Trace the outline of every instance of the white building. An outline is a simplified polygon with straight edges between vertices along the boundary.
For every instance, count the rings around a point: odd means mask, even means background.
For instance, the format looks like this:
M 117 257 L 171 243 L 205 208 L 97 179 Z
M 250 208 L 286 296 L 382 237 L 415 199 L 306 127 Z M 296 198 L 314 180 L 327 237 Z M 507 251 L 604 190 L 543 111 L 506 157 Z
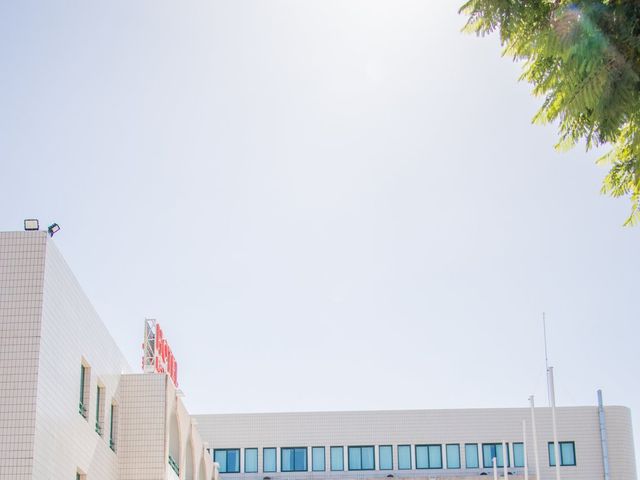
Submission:
M 499 475 L 525 476 L 525 461 L 532 480 L 536 475 L 536 463 L 540 465 L 539 479 L 557 478 L 550 411 L 546 408 L 535 408 L 538 462 L 535 456 L 530 409 L 487 409 L 207 415 L 190 416 L 185 409 L 173 375 L 157 373 L 136 373 L 130 368 L 46 231 L 0 232 L 0 480 L 55 479 L 114 480 L 218 480 L 218 471 L 223 480 L 299 480 L 391 477 L 414 478 L 479 478 L 493 474 L 494 457 Z M 560 468 L 561 478 L 577 480 L 636 480 L 636 470 L 630 412 L 626 407 L 608 406 L 601 411 L 595 406 L 557 408 Z M 147 354 L 146 372 L 164 368 L 173 371 L 169 354 L 158 362 Z M 161 343 L 150 328 L 149 334 L 157 352 Z M 603 445 L 601 419 L 607 441 Z M 527 435 L 523 437 L 523 419 L 527 426 Z

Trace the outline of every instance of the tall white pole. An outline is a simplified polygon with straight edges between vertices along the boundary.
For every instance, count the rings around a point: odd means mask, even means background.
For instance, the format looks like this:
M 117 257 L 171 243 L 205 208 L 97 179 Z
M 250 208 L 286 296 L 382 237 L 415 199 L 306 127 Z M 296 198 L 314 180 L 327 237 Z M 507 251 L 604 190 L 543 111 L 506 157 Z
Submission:
M 492 460 L 493 466 L 493 468 L 494 480 L 498 480 L 497 460 L 496 456 L 495 455 Z
M 538 445 L 535 415 L 534 396 L 532 395 L 529 397 L 531 414 L 532 430 L 534 452 L 535 468 L 536 480 L 540 480 L 540 469 L 539 458 Z
M 503 462 L 503 466 L 504 476 L 505 480 L 508 480 L 508 473 L 509 455 L 507 446 L 506 442 L 502 441 Z
M 524 480 L 528 480 L 529 476 L 528 475 L 528 465 L 527 454 L 528 456 L 527 447 L 527 443 L 526 424 L 526 420 L 522 419 L 523 441 L 523 445 L 524 467 Z M 514 466 L 515 464 L 515 457 L 514 459 Z
M 553 437 L 555 457 L 555 466 L 556 480 L 560 480 L 560 464 L 561 462 L 559 445 L 557 437 L 556 411 L 555 404 L 555 391 L 554 386 L 553 367 L 549 367 L 547 372 L 548 374 L 548 380 L 549 394 L 551 401 L 552 424 L 553 428 Z

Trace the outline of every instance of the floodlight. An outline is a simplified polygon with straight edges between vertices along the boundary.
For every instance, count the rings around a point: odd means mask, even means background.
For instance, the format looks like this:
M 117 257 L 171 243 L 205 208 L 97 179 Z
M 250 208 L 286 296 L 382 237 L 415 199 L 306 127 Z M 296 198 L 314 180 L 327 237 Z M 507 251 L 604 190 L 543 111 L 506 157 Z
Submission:
M 24 230 L 27 231 L 35 231 L 39 230 L 39 221 L 36 219 L 25 219 L 24 222 Z
M 60 226 L 56 223 L 54 223 L 48 227 L 48 232 L 51 237 L 60 230 Z

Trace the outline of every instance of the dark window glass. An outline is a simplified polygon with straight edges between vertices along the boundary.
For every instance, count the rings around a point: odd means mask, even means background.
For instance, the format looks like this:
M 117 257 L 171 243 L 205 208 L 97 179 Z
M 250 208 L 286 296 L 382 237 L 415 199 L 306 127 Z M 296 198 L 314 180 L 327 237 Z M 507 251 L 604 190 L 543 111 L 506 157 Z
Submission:
M 460 448 L 459 444 L 446 444 L 446 453 L 447 469 L 457 469 L 461 467 L 460 460 Z
M 560 466 L 576 466 L 575 443 L 571 441 L 572 442 L 559 442 L 560 456 Z M 549 459 L 549 466 L 555 466 L 555 450 L 553 441 L 548 443 Z
M 411 450 L 411 445 L 400 445 L 397 447 L 398 459 L 398 468 L 401 470 L 408 470 L 412 469 Z
M 503 447 L 502 443 L 492 443 L 488 444 L 482 444 L 483 454 L 483 464 L 484 468 L 493 468 L 493 458 L 496 458 L 497 467 L 504 467 L 504 462 Z M 510 466 L 509 460 L 508 449 L 508 444 L 505 445 L 507 456 L 507 466 Z
M 476 444 L 465 444 L 465 460 L 466 468 L 479 468 L 478 445 Z
M 263 448 L 263 472 L 277 472 L 276 465 L 276 448 Z
M 258 473 L 258 448 L 246 448 L 244 451 L 245 456 L 244 459 L 244 473 Z
M 524 467 L 524 444 L 520 442 L 512 444 L 513 453 L 514 467 Z
M 342 446 L 335 446 L 330 448 L 331 466 L 331 471 L 344 471 L 344 450 Z
M 325 471 L 325 447 L 312 447 L 312 471 Z
M 416 445 L 416 469 L 438 469 L 442 468 L 442 450 L 441 445 Z
M 240 449 L 214 449 L 214 461 L 219 464 L 219 473 L 240 473 Z

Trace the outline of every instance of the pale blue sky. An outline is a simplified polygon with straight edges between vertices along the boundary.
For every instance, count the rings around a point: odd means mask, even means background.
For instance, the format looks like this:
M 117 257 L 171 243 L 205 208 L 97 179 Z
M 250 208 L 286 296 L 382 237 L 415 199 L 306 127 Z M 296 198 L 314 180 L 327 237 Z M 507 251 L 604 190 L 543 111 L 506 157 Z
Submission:
M 539 102 L 518 79 L 519 67 L 501 56 L 496 37 L 481 39 L 460 33 L 459 1 L 278 1 L 0 2 L 0 193 L 0 229 L 19 230 L 26 216 L 63 226 L 54 239 L 134 369 L 139 365 L 144 316 L 159 319 L 179 361 L 181 385 L 191 412 L 214 412 L 524 406 L 530 393 L 546 405 L 541 311 L 548 311 L 549 345 L 560 405 L 595 404 L 597 388 L 604 388 L 605 402 L 628 405 L 640 419 L 637 305 L 640 229 L 621 228 L 630 205 L 598 194 L 604 170 L 594 165 L 595 153 L 554 153 L 555 128 L 530 125 Z

